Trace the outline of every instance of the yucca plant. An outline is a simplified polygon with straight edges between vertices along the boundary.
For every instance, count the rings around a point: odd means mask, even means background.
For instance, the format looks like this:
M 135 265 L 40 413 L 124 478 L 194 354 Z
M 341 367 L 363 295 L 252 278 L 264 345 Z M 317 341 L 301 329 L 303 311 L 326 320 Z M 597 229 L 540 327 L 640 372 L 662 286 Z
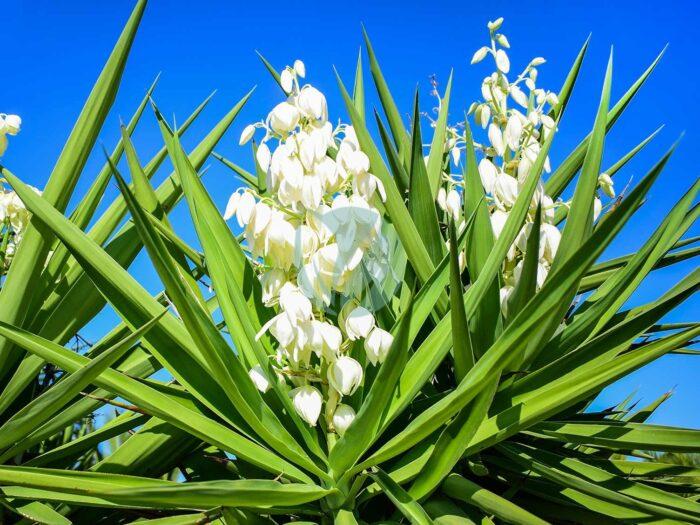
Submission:
M 179 141 L 206 101 L 176 130 L 165 121 L 148 91 L 90 187 L 69 215 L 65 211 L 112 104 L 146 2 L 139 1 L 84 107 L 43 191 L 39 194 L 3 165 L 1 174 L 12 189 L 3 195 L 5 206 L 3 254 L 7 269 L 0 294 L 0 497 L 6 522 L 39 523 L 403 523 L 699 523 L 698 468 L 673 459 L 700 451 L 700 432 L 645 423 L 664 398 L 637 411 L 624 404 L 599 413 L 587 409 L 603 387 L 668 353 L 689 352 L 700 331 L 699 323 L 661 324 L 666 314 L 698 290 L 698 269 L 648 303 L 624 309 L 635 289 L 654 269 L 694 257 L 699 251 L 683 235 L 697 221 L 696 181 L 635 254 L 600 262 L 601 256 L 643 202 L 673 151 L 666 153 L 632 189 L 603 206 L 598 192 L 614 196 L 612 177 L 652 139 L 648 138 L 607 169 L 600 169 L 606 135 L 655 67 L 658 58 L 614 105 L 610 105 L 612 60 L 608 66 L 592 131 L 547 177 L 548 155 L 583 61 L 586 42 L 558 94 L 536 88 L 538 58 L 512 83 L 501 19 L 489 24 L 490 45 L 476 51 L 473 63 L 493 55 L 497 69 L 482 85 L 483 98 L 461 124 L 450 125 L 450 83 L 441 99 L 429 149 L 424 147 L 418 98 L 407 130 L 366 37 L 371 74 L 384 112 L 367 118 L 362 65 L 359 61 L 351 95 L 337 78 L 351 125 L 330 126 L 324 95 L 302 81 L 306 68 L 300 60 L 280 72 L 263 60 L 284 93 L 266 120 L 244 127 L 241 143 L 263 130 L 250 172 L 212 151 L 250 96 L 246 94 L 188 154 Z M 200 178 L 200 170 L 212 154 L 247 184 L 232 196 L 222 217 Z M 150 100 L 165 146 L 143 164 L 130 138 Z M 126 269 L 145 247 L 164 289 L 153 297 Z M 123 320 L 93 345 L 84 344 L 79 332 L 108 304 Z M 200 246 L 189 246 L 175 233 L 167 215 L 184 196 Z M 122 192 L 99 217 L 95 213 L 112 179 Z M 149 181 L 169 156 L 175 171 L 155 189 Z M 489 128 L 483 144 L 474 141 L 469 120 Z M 103 425 L 94 424 L 95 414 L 116 413 Z M 117 169 L 123 156 L 131 183 Z M 15 132 L 19 122 L 12 116 L 4 129 Z M 571 202 L 560 197 L 576 181 Z M 26 221 L 10 220 L 26 208 Z

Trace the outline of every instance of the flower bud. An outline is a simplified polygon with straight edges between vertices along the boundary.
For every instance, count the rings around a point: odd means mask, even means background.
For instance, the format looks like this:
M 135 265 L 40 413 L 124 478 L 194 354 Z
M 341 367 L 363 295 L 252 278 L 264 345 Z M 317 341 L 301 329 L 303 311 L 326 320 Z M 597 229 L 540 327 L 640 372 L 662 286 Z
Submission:
M 474 53 L 474 54 L 471 60 L 471 64 L 475 64 L 481 62 L 486 56 L 489 51 L 489 47 L 485 46 L 480 48 Z
M 271 158 L 271 154 L 269 149 L 267 145 L 263 143 L 258 146 L 256 153 L 256 160 L 260 168 L 263 172 L 267 172 L 270 164 Z
M 4 126 L 2 126 L 2 132 L 11 135 L 16 135 L 20 130 L 22 119 L 17 115 L 5 115 L 4 119 Z
M 545 63 L 547 61 L 542 57 L 537 57 L 533 59 L 530 64 L 533 66 L 539 66 Z
M 238 205 L 241 197 L 241 195 L 237 190 L 230 197 L 227 204 L 224 214 L 223 213 L 224 220 L 228 220 L 236 214 Z
M 602 205 L 601 200 L 597 197 L 594 198 L 593 213 L 593 221 L 597 220 L 600 215 L 602 211 Z
M 488 22 L 487 26 L 488 28 L 491 32 L 496 31 L 500 28 L 504 20 L 503 17 L 500 17 L 494 21 L 492 21 Z
M 602 173 L 598 178 L 598 183 L 601 189 L 605 194 L 611 198 L 615 198 L 615 192 L 612 179 L 608 174 Z
M 502 73 L 507 74 L 510 68 L 510 62 L 508 57 L 506 53 L 503 49 L 499 49 L 496 53 L 496 64 L 498 68 Z
M 498 170 L 494 164 L 487 158 L 483 158 L 479 163 L 478 168 L 479 173 L 482 184 L 484 188 L 487 193 L 493 193 L 496 178 L 498 174 Z
M 281 86 L 285 93 L 290 94 L 293 88 L 293 76 L 289 69 L 285 68 L 280 75 L 280 82 Z
M 269 389 L 271 385 L 269 380 L 266 374 L 260 364 L 257 364 L 251 368 L 249 372 L 249 375 L 256 387 L 261 393 L 266 393 Z
M 353 394 L 362 382 L 363 376 L 363 371 L 361 365 L 354 359 L 348 356 L 341 356 L 329 366 L 327 374 L 329 383 L 342 395 L 348 396 Z
M 499 156 L 503 155 L 505 151 L 505 144 L 503 140 L 503 136 L 501 131 L 499 127 L 494 123 L 490 123 L 488 131 L 488 137 L 491 144 L 496 151 Z
M 294 61 L 293 67 L 296 73 L 299 77 L 305 77 L 306 72 L 305 69 L 305 63 L 298 59 Z
M 291 391 L 292 401 L 295 409 L 302 419 L 307 422 L 310 426 L 315 426 L 320 415 L 323 400 L 320 392 L 315 388 L 309 385 L 305 385 L 297 388 Z
M 382 363 L 386 357 L 393 342 L 393 336 L 388 332 L 378 327 L 375 327 L 364 341 L 364 347 L 368 361 L 374 365 L 378 363 Z
M 344 404 L 339 404 L 334 413 L 332 418 L 333 426 L 338 434 L 342 437 L 347 429 L 356 417 L 355 410 L 351 406 Z
M 502 34 L 499 34 L 496 36 L 496 40 L 499 44 L 500 45 L 505 48 L 510 48 L 510 45 L 508 40 L 506 36 Z
M 239 145 L 243 145 L 250 141 L 254 134 L 256 127 L 252 124 L 248 124 L 243 130 L 240 137 L 239 141 Z
M 447 207 L 446 206 L 446 200 L 447 194 L 445 188 L 441 186 L 438 191 L 437 198 L 436 200 L 438 205 L 441 210 L 446 211 Z

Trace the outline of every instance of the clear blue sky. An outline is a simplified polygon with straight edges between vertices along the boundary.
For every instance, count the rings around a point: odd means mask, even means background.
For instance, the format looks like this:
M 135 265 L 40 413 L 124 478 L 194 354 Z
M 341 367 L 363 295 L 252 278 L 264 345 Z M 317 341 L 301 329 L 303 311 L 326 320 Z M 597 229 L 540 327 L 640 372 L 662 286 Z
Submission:
M 659 67 L 608 138 L 604 165 L 612 163 L 662 123 L 666 126 L 659 137 L 616 178 L 618 187 L 641 176 L 683 130 L 687 134 L 645 206 L 608 254 L 612 256 L 634 251 L 698 174 L 697 152 L 700 141 L 700 109 L 696 101 L 700 80 L 696 51 L 700 33 L 696 23 L 698 8 L 693 1 L 541 2 L 536 4 L 508 1 L 476 2 L 370 2 L 332 3 L 313 1 L 300 3 L 152 0 L 146 11 L 113 112 L 100 138 L 110 148 L 116 140 L 119 116 L 127 119 L 158 71 L 164 72 L 155 97 L 165 114 L 175 114 L 180 121 L 214 88 L 219 92 L 185 142 L 191 146 L 254 84 L 259 88 L 217 150 L 250 168 L 249 151 L 237 146 L 237 138 L 244 124 L 261 118 L 279 99 L 279 92 L 253 52 L 258 49 L 278 68 L 300 57 L 307 64 L 307 79 L 327 94 L 332 118 L 345 117 L 332 72 L 333 64 L 350 85 L 361 40 L 360 24 L 364 22 L 401 111 L 409 112 L 414 88 L 419 85 L 427 109 L 430 75 L 435 74 L 443 86 L 451 68 L 456 69 L 451 118 L 455 123 L 472 100 L 479 96 L 479 84 L 488 68 L 468 65 L 469 58 L 487 37 L 485 22 L 504 15 L 503 32 L 510 38 L 513 69 L 539 54 L 549 61 L 540 70 L 539 86 L 557 90 L 583 41 L 592 32 L 591 46 L 573 98 L 554 145 L 553 165 L 563 158 L 591 128 L 610 45 L 615 47 L 613 98 L 622 94 L 667 42 L 671 45 Z M 20 114 L 24 121 L 22 133 L 13 139 L 3 162 L 26 181 L 42 187 L 73 123 L 133 4 L 132 0 L 105 1 L 4 0 L 3 5 L 3 77 L 0 89 L 0 111 Z M 605 391 L 596 407 L 611 406 L 635 389 L 644 404 L 675 386 L 675 394 L 653 420 L 659 423 L 700 427 L 700 412 L 695 408 L 700 394 L 700 357 L 668 356 Z M 693 261 L 655 272 L 634 298 L 634 303 L 654 299 L 694 267 Z M 236 184 L 231 174 L 212 160 L 206 183 L 221 206 Z M 148 113 L 135 137 L 141 157 L 147 159 L 160 147 L 158 130 Z M 669 317 L 668 321 L 697 320 L 700 302 L 695 297 Z M 173 215 L 183 237 L 195 242 L 182 206 Z M 93 156 L 77 191 L 84 189 L 101 165 L 100 155 Z M 134 265 L 134 273 L 143 280 L 154 276 L 141 256 Z M 113 315 L 107 312 L 99 324 L 88 328 L 86 336 L 95 337 Z M 377 104 L 368 84 L 368 105 Z

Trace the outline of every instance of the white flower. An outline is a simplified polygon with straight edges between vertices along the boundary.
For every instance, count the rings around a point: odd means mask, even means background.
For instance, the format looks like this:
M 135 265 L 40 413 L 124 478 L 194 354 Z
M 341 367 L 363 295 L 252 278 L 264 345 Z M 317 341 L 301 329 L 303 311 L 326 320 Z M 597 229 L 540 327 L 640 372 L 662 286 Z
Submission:
M 518 192 L 518 184 L 517 179 L 505 173 L 501 172 L 496 179 L 494 187 L 494 196 L 498 202 L 508 207 L 513 206 L 517 198 Z
M 603 192 L 609 197 L 614 198 L 615 196 L 615 192 L 612 179 L 608 174 L 602 173 L 598 178 L 598 183 Z
M 256 127 L 252 124 L 248 124 L 243 130 L 240 136 L 239 145 L 243 145 L 247 143 L 253 137 Z
M 278 298 L 280 290 L 286 282 L 286 275 L 284 271 L 278 268 L 274 268 L 262 273 L 259 279 L 261 284 L 262 294 L 262 301 L 266 306 L 270 306 L 272 302 Z
M 446 201 L 447 193 L 444 187 L 441 186 L 438 191 L 436 201 L 440 209 L 444 210 L 445 212 L 447 208 Z
M 542 224 L 540 231 L 540 241 L 541 251 L 543 247 L 543 257 L 551 264 L 558 249 L 561 236 L 561 232 L 556 226 L 549 224 Z
M 22 120 L 18 115 L 13 115 L 4 115 L 4 118 L 0 117 L 0 133 L 4 134 L 15 135 L 20 131 L 21 124 Z
M 388 332 L 376 326 L 368 335 L 364 342 L 364 347 L 367 358 L 371 364 L 375 365 L 378 363 L 382 363 L 386 357 L 393 342 L 393 336 Z
M 267 145 L 263 143 L 258 146 L 256 153 L 256 160 L 260 168 L 263 172 L 267 172 L 270 165 L 271 158 L 271 154 L 269 149 Z
M 255 199 L 251 193 L 247 192 L 243 192 L 240 197 L 237 203 L 235 212 L 239 226 L 243 227 L 243 226 L 247 225 L 250 220 L 256 205 Z
M 514 286 L 505 286 L 500 289 L 500 301 L 501 311 L 504 316 L 508 316 L 508 301 L 514 290 Z
M 498 170 L 494 164 L 487 158 L 483 158 L 478 165 L 478 169 L 480 176 L 481 181 L 484 188 L 487 193 L 493 193 L 495 182 L 498 175 Z
M 485 46 L 477 50 L 474 54 L 471 60 L 471 64 L 475 64 L 481 62 L 486 56 L 489 51 L 489 47 Z
M 293 390 L 289 393 L 292 397 L 294 408 L 304 421 L 305 421 L 311 426 L 315 426 L 320 415 L 323 401 L 321 394 L 317 389 L 309 385 L 304 385 Z
M 512 85 L 510 88 L 510 92 L 511 96 L 515 101 L 517 103 L 522 107 L 527 108 L 528 104 L 528 98 L 522 90 L 516 85 Z
M 263 393 L 267 392 L 271 386 L 270 382 L 268 378 L 261 365 L 257 364 L 250 369 L 249 374 L 250 377 L 253 382 L 258 390 Z
M 499 49 L 496 53 L 496 63 L 498 68 L 502 73 L 507 74 L 510 68 L 510 64 L 509 59 L 506 53 L 503 49 Z
M 306 73 L 305 67 L 305 63 L 298 59 L 294 61 L 293 68 L 296 73 L 299 77 L 305 77 Z
M 277 133 L 287 133 L 294 129 L 298 123 L 300 115 L 299 110 L 293 105 L 287 102 L 283 102 L 274 107 L 268 117 L 270 127 Z
M 223 216 L 224 220 L 228 220 L 236 214 L 237 209 L 241 196 L 241 194 L 236 190 L 230 197 L 227 203 Z
M 479 106 L 479 112 L 477 120 L 479 121 L 483 129 L 485 129 L 489 122 L 491 114 L 491 110 L 489 105 L 483 104 Z
M 602 204 L 599 198 L 595 196 L 593 206 L 593 221 L 597 220 L 600 215 L 602 211 Z
M 522 123 L 516 114 L 512 114 L 508 119 L 504 135 L 505 140 L 511 150 L 516 151 L 518 148 L 523 128 Z
M 447 193 L 446 202 L 446 211 L 452 216 L 455 221 L 457 221 L 460 215 L 461 207 L 460 197 L 458 192 L 454 189 L 452 189 Z
M 300 92 L 297 98 L 297 106 L 301 112 L 309 118 L 318 120 L 327 121 L 327 106 L 325 96 L 318 90 L 312 86 L 306 85 Z
M 311 303 L 307 297 L 296 286 L 291 283 L 286 283 L 280 290 L 279 297 L 280 308 L 288 315 L 293 322 L 311 320 L 313 316 Z
M 281 73 L 280 78 L 280 82 L 281 86 L 285 93 L 290 94 L 293 88 L 293 76 L 289 69 L 285 68 Z
M 363 376 L 363 371 L 361 365 L 354 359 L 348 356 L 341 356 L 329 366 L 327 374 L 330 385 L 338 391 L 342 395 L 348 396 L 353 394 L 362 382 Z
M 499 156 L 503 155 L 505 151 L 505 145 L 502 133 L 499 127 L 494 123 L 490 123 L 488 130 L 488 137 L 491 144 L 496 151 Z
M 356 417 L 355 411 L 351 406 L 344 404 L 338 404 L 332 418 L 333 427 L 338 434 L 342 437 L 347 429 Z
M 360 338 L 366 338 L 374 327 L 375 325 L 375 320 L 373 315 L 368 310 L 361 306 L 357 306 L 349 312 L 345 318 L 345 331 L 351 340 L 356 340 Z
M 461 151 L 458 147 L 454 146 L 450 151 L 453 162 L 455 166 L 458 166 L 460 159 L 461 155 Z
M 497 240 L 500 235 L 505 225 L 506 221 L 508 217 L 508 213 L 500 209 L 496 209 L 491 215 L 490 218 L 494 236 Z
M 319 357 L 324 357 L 329 360 L 335 360 L 342 344 L 342 333 L 337 327 L 329 323 L 316 320 L 312 320 L 311 322 L 306 324 L 305 328 L 307 335 L 308 344 L 313 352 Z

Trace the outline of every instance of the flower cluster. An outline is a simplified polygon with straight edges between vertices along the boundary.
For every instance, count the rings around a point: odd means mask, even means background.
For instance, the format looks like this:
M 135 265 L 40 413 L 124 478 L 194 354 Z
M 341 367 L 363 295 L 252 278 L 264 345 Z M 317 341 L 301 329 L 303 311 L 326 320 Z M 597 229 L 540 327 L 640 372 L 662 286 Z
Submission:
M 507 37 L 499 31 L 504 20 L 500 18 L 488 24 L 491 45 L 478 48 L 470 62 L 475 65 L 489 56 L 493 58 L 496 70 L 484 79 L 481 86 L 482 101 L 473 103 L 468 112 L 485 131 L 489 142 L 482 144 L 475 142 L 474 147 L 483 154 L 477 168 L 488 199 L 492 227 L 496 239 L 500 235 L 510 212 L 540 152 L 544 140 L 556 131 L 556 123 L 553 117 L 554 111 L 559 102 L 556 94 L 537 87 L 538 67 L 545 63 L 545 58 L 535 57 L 513 81 L 508 78 L 511 66 L 507 51 L 510 47 Z M 522 270 L 527 238 L 531 230 L 538 204 L 541 205 L 541 220 L 537 275 L 537 288 L 541 287 L 548 274 L 559 245 L 561 234 L 555 223 L 555 211 L 560 206 L 569 206 L 566 202 L 555 201 L 545 193 L 543 184 L 540 179 L 524 227 L 509 251 L 503 269 L 503 286 L 501 290 L 501 307 L 506 316 L 508 302 Z M 443 187 L 438 194 L 438 205 L 457 220 L 461 212 L 460 195 L 457 189 L 461 182 L 446 175 L 447 188 Z M 460 136 L 455 128 L 449 128 L 449 147 L 455 164 L 459 163 Z M 608 175 L 602 173 L 599 179 L 599 188 L 609 196 L 614 196 L 612 181 Z M 598 217 L 602 208 L 600 199 L 596 197 L 594 205 L 594 219 Z M 544 171 L 550 173 L 550 160 L 545 158 Z
M 2 242 L 0 248 L 0 256 L 2 267 L 0 271 L 5 271 L 8 267 L 23 232 L 29 220 L 30 214 L 14 191 L 8 190 L 0 185 L 0 232 L 2 232 Z M 15 135 L 20 132 L 21 118 L 16 115 L 0 114 L 0 157 L 6 151 L 8 144 L 7 135 Z
M 258 269 L 264 305 L 278 309 L 276 315 L 262 327 L 258 337 L 269 331 L 278 345 L 274 363 L 279 380 L 294 387 L 290 393 L 296 411 L 310 425 L 317 425 L 325 401 L 325 419 L 327 428 L 342 435 L 355 416 L 353 408 L 341 402 L 343 397 L 352 395 L 363 382 L 363 368 L 354 352 L 356 341 L 362 341 L 366 361 L 375 365 L 383 360 L 392 342 L 392 335 L 378 327 L 372 313 L 360 304 L 371 282 L 381 282 L 386 275 L 388 244 L 382 233 L 382 218 L 375 204 L 386 197 L 380 180 L 370 172 L 369 157 L 361 150 L 353 128 L 342 123 L 334 127 L 329 120 L 325 96 L 313 86 L 300 84 L 306 73 L 304 64 L 298 60 L 281 72 L 279 82 L 287 97 L 273 108 L 266 120 L 245 126 L 238 143 L 246 144 L 260 128 L 264 133 L 256 152 L 257 165 L 266 173 L 266 191 L 238 190 L 230 197 L 224 216 L 227 220 L 235 216 L 244 236 L 253 264 Z M 264 392 L 271 386 L 262 366 L 256 365 L 249 373 L 257 387 Z

